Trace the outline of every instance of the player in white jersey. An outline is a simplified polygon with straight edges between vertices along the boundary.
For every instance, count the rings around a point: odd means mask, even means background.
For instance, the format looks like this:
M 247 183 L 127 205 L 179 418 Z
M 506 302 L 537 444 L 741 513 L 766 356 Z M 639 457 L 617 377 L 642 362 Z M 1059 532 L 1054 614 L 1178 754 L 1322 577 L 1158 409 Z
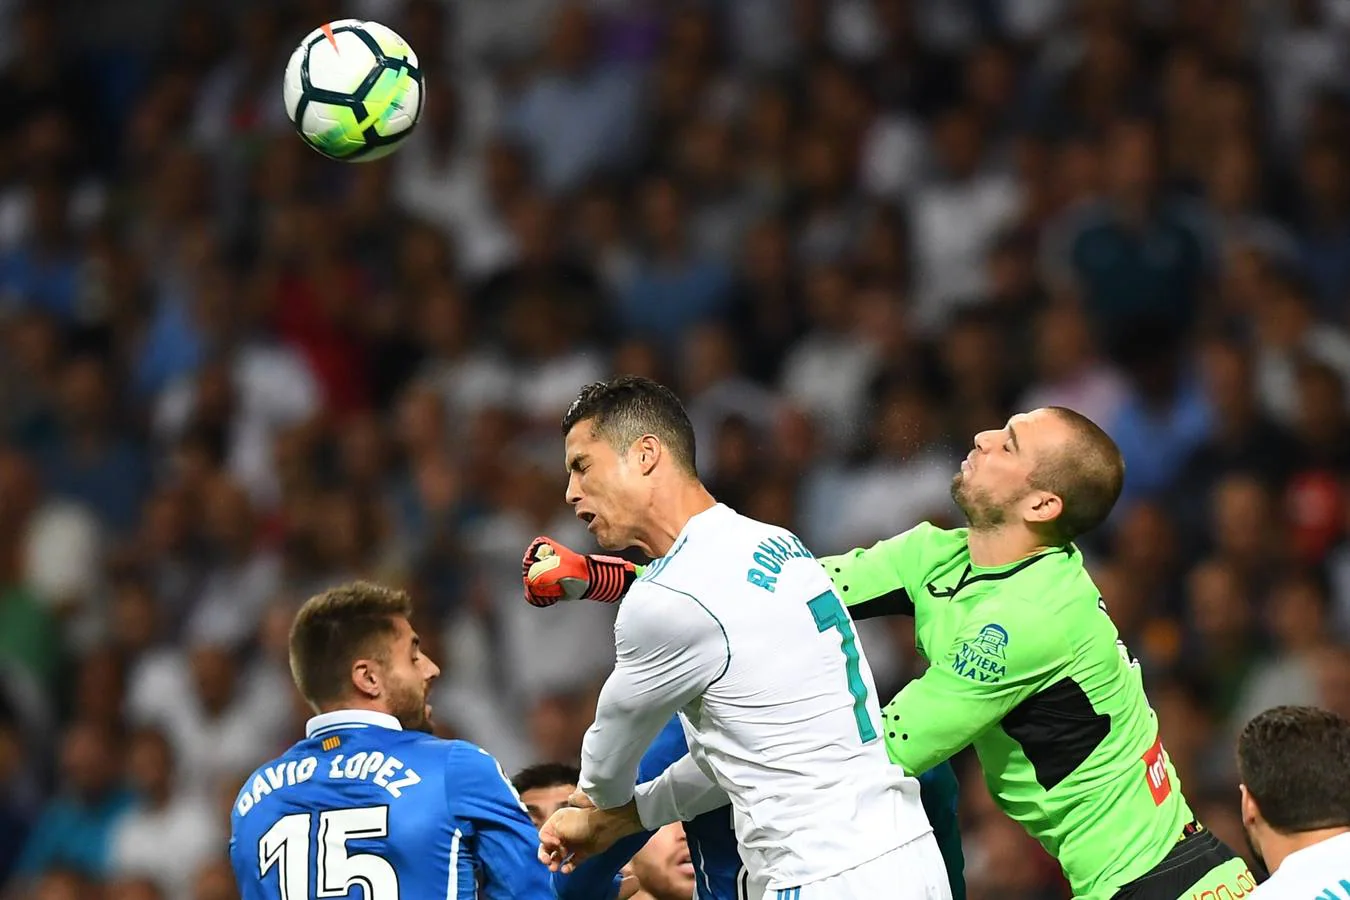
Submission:
M 1278 900 L 1282 898 L 1340 900 L 1350 899 L 1350 721 L 1327 711 L 1310 707 L 1284 706 L 1256 715 L 1241 732 L 1237 749 L 1243 822 L 1253 854 L 1272 874 L 1254 891 L 1259 900 Z
M 564 418 L 569 501 L 603 547 L 637 547 L 655 560 L 625 597 L 616 620 L 616 666 L 600 694 L 597 715 L 583 742 L 581 789 L 596 809 L 565 809 L 554 815 L 541 830 L 541 858 L 563 870 L 625 834 L 696 816 L 731 801 L 736 835 L 754 895 L 820 900 L 886 897 L 950 898 L 943 861 L 920 802 L 918 782 L 888 762 L 874 682 L 843 605 L 819 564 L 791 532 L 737 514 L 714 500 L 696 476 L 692 427 L 678 399 L 667 389 L 646 379 L 627 376 L 585 388 Z M 633 788 L 639 759 L 665 723 L 678 710 L 691 753 L 652 782 Z

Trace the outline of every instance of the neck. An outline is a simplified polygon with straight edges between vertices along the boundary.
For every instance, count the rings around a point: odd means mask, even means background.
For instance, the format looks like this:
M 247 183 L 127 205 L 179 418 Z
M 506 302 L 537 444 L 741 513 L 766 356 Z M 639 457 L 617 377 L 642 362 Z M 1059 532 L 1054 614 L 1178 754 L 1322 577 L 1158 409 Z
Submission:
M 316 712 L 321 715 L 339 711 L 352 710 L 358 710 L 388 715 L 392 715 L 382 700 L 361 696 L 348 696 L 342 700 L 317 707 Z
M 1049 548 L 1051 545 L 1024 529 L 1006 525 L 992 528 L 970 528 L 968 535 L 968 546 L 972 564 L 981 567 L 997 567 L 1013 563 Z
M 1350 825 L 1286 834 L 1282 834 L 1271 830 L 1260 846 L 1269 872 L 1274 873 L 1281 866 L 1289 855 L 1314 845 L 1350 832 Z
M 661 498 L 660 506 L 653 507 L 646 532 L 639 538 L 637 545 L 653 559 L 666 555 L 676 539 L 692 517 L 713 507 L 717 501 L 696 478 L 681 483 L 670 498 Z

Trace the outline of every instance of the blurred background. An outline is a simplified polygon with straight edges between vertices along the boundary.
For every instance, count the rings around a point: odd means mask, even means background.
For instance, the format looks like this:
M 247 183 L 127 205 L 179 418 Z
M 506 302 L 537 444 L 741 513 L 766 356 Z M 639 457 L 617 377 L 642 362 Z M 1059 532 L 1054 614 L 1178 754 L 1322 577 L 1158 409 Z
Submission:
M 559 417 L 581 384 L 624 371 L 652 375 L 678 388 L 697 428 L 699 468 L 719 498 L 751 516 L 793 527 L 819 555 L 868 544 L 927 519 L 954 525 L 948 480 L 975 432 L 1039 404 L 1070 405 L 1101 423 L 1122 446 L 1130 473 L 1117 514 L 1082 546 L 1124 640 L 1137 657 L 1188 798 L 1213 831 L 1242 847 L 1231 746 L 1246 717 L 1279 702 L 1316 703 L 1350 715 L 1350 335 L 1350 0 L 401 0 L 193 3 L 164 0 L 0 0 L 0 715 L 0 885 L 38 900 L 221 900 L 235 896 L 225 856 L 228 807 L 245 773 L 304 733 L 285 658 L 289 617 L 308 595 L 359 575 L 412 589 L 424 645 L 445 670 L 433 697 L 443 732 L 482 743 L 512 772 L 532 762 L 574 760 L 612 656 L 612 609 L 586 603 L 535 611 L 521 601 L 519 555 L 537 532 L 592 549 L 565 505 Z M 385 21 L 412 42 L 428 79 L 422 124 L 399 154 L 366 166 L 327 163 L 290 132 L 280 101 L 283 63 L 304 33 L 343 14 Z M 1056 866 L 992 805 L 970 758 L 959 758 L 971 897 L 1066 897 Z M 886 697 L 919 671 L 909 621 L 866 622 L 866 651 Z

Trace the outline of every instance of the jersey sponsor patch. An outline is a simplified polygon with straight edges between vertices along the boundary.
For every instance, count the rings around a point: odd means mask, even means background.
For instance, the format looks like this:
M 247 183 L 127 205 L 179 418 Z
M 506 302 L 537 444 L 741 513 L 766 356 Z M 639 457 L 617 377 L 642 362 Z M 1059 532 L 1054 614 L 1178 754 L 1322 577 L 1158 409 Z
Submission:
M 983 627 L 974 640 L 962 644 L 957 652 L 952 664 L 953 671 L 962 677 L 984 683 L 997 683 L 1007 674 L 1006 657 L 1006 648 L 1009 643 L 1008 631 L 1000 625 L 991 623 Z
M 973 644 L 978 650 L 992 657 L 1005 658 L 1005 648 L 1009 642 L 1008 632 L 1000 625 L 991 623 L 984 627 Z
M 1160 733 L 1154 743 L 1145 753 L 1142 758 L 1145 766 L 1145 778 L 1156 806 L 1160 806 L 1171 793 L 1171 785 L 1165 762 L 1165 756 Z

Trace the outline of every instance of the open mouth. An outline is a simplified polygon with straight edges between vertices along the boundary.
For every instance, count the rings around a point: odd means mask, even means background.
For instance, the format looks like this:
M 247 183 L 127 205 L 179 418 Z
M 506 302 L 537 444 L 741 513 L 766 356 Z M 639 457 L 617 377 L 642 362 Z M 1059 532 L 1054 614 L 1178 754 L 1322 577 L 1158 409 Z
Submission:
M 693 877 L 695 873 L 694 865 L 690 854 L 686 852 L 680 854 L 676 859 L 676 865 L 681 874 L 687 877 Z
M 578 512 L 577 517 L 583 521 L 589 528 L 596 518 L 596 514 L 591 512 Z

